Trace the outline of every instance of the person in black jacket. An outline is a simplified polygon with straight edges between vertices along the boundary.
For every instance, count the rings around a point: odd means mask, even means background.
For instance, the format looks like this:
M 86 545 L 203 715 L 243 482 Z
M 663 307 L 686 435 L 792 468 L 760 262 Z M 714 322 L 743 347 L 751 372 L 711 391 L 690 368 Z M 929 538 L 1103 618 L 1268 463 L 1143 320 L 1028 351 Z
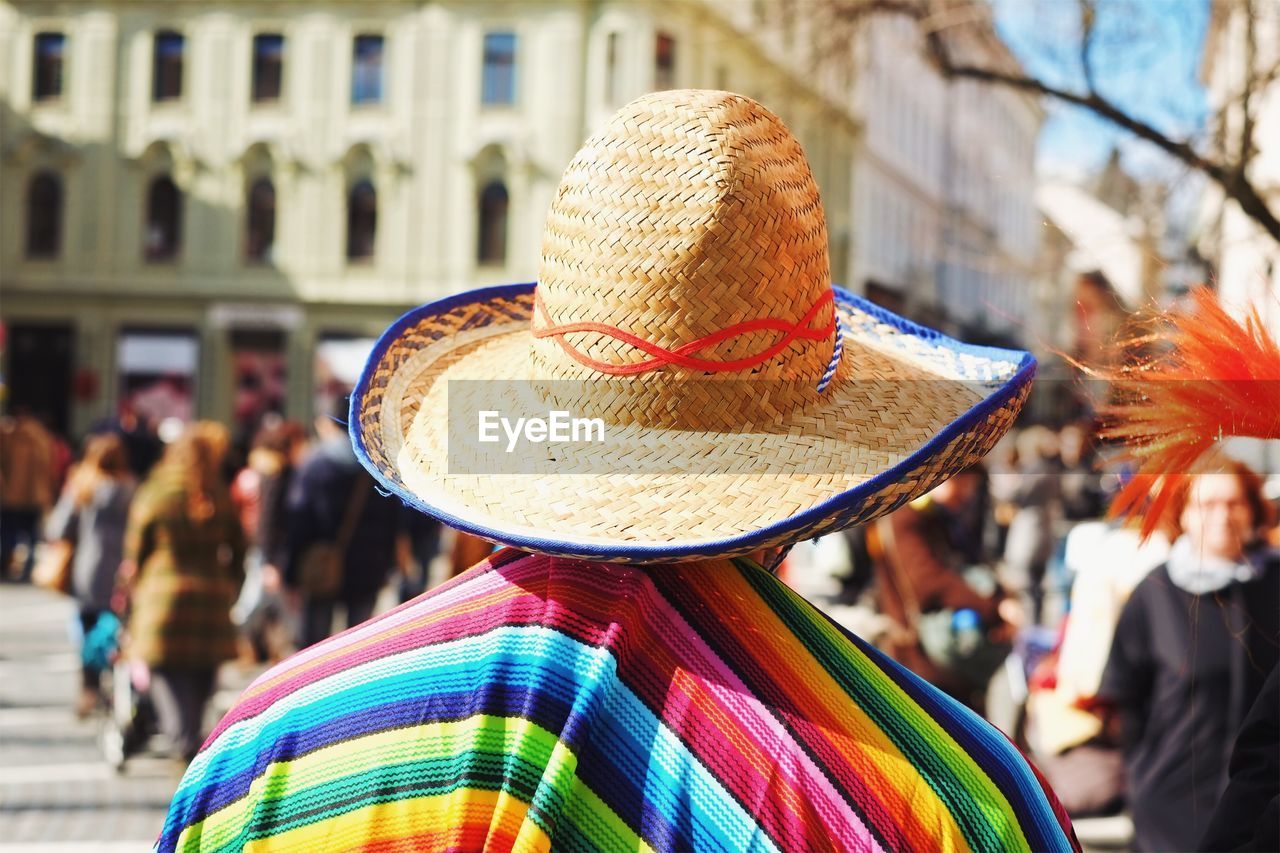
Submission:
M 1153 570 L 1137 587 L 1121 613 L 1098 698 L 1117 715 L 1123 745 L 1136 851 L 1185 849 L 1201 837 L 1226 786 L 1229 754 L 1240 726 L 1280 655 L 1280 561 L 1274 551 L 1252 547 L 1269 520 L 1259 478 L 1243 465 L 1231 461 L 1223 473 L 1195 476 L 1174 501 L 1169 518 L 1177 536 L 1167 563 Z
M 404 531 L 404 510 L 398 502 L 381 497 L 375 490 L 374 479 L 358 464 L 344 426 L 328 416 L 316 419 L 317 443 L 291 482 L 287 501 L 288 539 L 284 582 L 300 596 L 301 612 L 299 648 L 305 648 L 331 635 L 335 606 L 340 603 L 345 607 L 348 628 L 371 618 L 379 591 L 397 564 L 397 554 L 408 551 L 399 540 Z M 345 519 L 355 506 L 355 522 L 348 542 L 340 543 L 342 562 L 341 583 L 333 594 L 319 594 L 308 588 L 300 570 L 309 549 L 320 543 L 338 543 Z
M 1273 668 L 1259 695 L 1242 726 L 1229 763 L 1229 782 L 1198 847 L 1204 851 L 1280 851 L 1280 668 Z

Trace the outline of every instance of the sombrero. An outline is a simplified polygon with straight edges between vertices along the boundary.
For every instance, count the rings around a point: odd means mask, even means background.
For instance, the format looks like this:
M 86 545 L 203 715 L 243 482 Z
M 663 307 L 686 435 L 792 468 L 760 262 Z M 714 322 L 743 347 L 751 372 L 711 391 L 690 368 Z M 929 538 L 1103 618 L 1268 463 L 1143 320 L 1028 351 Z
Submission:
M 1025 352 L 966 345 L 894 315 L 831 284 L 825 221 L 817 187 L 799 144 L 779 119 L 750 98 L 726 92 L 681 90 L 649 94 L 623 107 L 580 151 L 565 172 L 546 221 L 538 283 L 476 289 L 421 306 L 398 320 L 379 340 L 352 395 L 350 428 L 357 455 L 384 488 L 419 510 L 494 542 L 552 555 L 625 562 L 726 557 L 790 543 L 874 519 L 931 488 L 983 456 L 1012 424 L 1030 387 L 1036 362 Z M 602 430 L 558 442 L 526 431 L 518 453 L 482 434 L 483 418 L 540 409 L 600 422 Z

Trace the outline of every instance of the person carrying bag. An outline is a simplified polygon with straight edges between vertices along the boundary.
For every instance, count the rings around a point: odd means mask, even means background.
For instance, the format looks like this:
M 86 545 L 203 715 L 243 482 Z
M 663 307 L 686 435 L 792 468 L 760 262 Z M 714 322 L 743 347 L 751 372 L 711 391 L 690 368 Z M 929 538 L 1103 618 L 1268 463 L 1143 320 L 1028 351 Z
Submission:
M 69 539 L 59 538 L 45 541 L 37 558 L 32 575 L 32 582 L 37 586 L 66 596 L 72 593 L 72 577 L 71 568 L 75 555 L 75 542 Z
M 293 477 L 285 504 L 288 532 L 284 563 L 284 580 L 290 591 L 300 597 L 298 647 L 303 649 L 332 635 L 337 605 L 345 612 L 345 628 L 354 626 L 372 617 L 378 595 L 402 555 L 397 546 L 404 533 L 404 515 L 398 502 L 370 498 L 375 482 L 360 467 L 343 427 L 333 419 L 345 411 L 345 398 L 335 401 L 331 416 L 317 417 L 315 425 L 318 441 Z
M 987 684 L 1012 651 L 1012 627 L 999 615 L 1000 589 L 992 569 L 979 565 L 958 568 L 951 564 L 948 532 L 940 514 L 946 510 L 935 496 L 927 496 L 874 523 L 881 608 L 899 627 L 886 637 L 887 651 L 899 662 L 981 713 Z M 963 488 L 949 483 L 939 489 Z M 943 501 L 952 497 L 944 492 Z
M 337 536 L 333 541 L 321 541 L 311 544 L 302 555 L 298 572 L 298 589 L 309 598 L 329 600 L 337 598 L 342 590 L 345 561 L 355 529 L 366 503 L 370 486 L 367 478 L 357 477 L 347 504 Z

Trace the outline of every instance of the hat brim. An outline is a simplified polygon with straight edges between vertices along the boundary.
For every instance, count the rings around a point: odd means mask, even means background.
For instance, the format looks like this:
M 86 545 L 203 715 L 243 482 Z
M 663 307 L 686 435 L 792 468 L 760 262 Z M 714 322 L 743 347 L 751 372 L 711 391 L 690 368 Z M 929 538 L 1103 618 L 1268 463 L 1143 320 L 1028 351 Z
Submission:
M 717 448 L 748 458 L 782 461 L 782 468 L 706 473 L 677 469 L 587 473 L 449 473 L 445 387 L 454 379 L 524 379 L 519 367 L 529 344 L 533 283 L 470 290 L 417 308 L 397 320 L 378 341 L 352 394 L 349 429 L 358 458 L 384 488 L 410 506 L 490 541 L 556 556 L 639 563 L 732 556 L 798 541 L 876 519 L 928 490 L 984 456 L 1012 424 L 1030 388 L 1036 361 L 1026 352 L 968 345 L 899 317 L 842 289 L 834 288 L 846 347 L 839 372 L 818 402 L 780 430 L 707 433 L 631 426 L 629 435 L 650 446 Z M 567 454 L 601 451 L 564 445 L 555 452 L 563 464 Z M 793 473 L 786 472 L 788 458 L 805 460 Z M 589 470 L 564 463 L 564 470 Z

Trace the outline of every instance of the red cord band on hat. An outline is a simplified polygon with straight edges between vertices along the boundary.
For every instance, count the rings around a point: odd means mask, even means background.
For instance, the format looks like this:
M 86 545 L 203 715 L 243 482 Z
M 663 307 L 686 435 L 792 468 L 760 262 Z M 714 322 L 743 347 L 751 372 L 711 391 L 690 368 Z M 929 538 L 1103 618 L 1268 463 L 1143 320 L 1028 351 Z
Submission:
M 609 375 L 633 375 L 670 364 L 706 372 L 723 372 L 743 370 L 768 361 L 797 338 L 816 340 L 828 338 L 836 328 L 836 319 L 834 310 L 829 322 L 819 329 L 810 328 L 810 324 L 822 309 L 834 300 L 833 290 L 828 289 L 813 305 L 801 320 L 793 324 L 780 319 L 762 318 L 745 321 L 684 344 L 674 349 L 668 349 L 611 325 L 592 322 L 578 322 L 532 329 L 535 338 L 553 337 L 567 354 L 582 364 Z M 576 332 L 594 332 L 615 338 L 648 353 L 652 358 L 633 363 L 619 364 L 597 360 L 581 352 L 565 339 L 564 335 Z M 777 331 L 785 333 L 782 338 L 758 354 L 730 361 L 715 361 L 692 357 L 693 353 L 735 336 L 756 331 Z M 536 287 L 534 293 L 535 309 L 549 325 L 551 319 Z

